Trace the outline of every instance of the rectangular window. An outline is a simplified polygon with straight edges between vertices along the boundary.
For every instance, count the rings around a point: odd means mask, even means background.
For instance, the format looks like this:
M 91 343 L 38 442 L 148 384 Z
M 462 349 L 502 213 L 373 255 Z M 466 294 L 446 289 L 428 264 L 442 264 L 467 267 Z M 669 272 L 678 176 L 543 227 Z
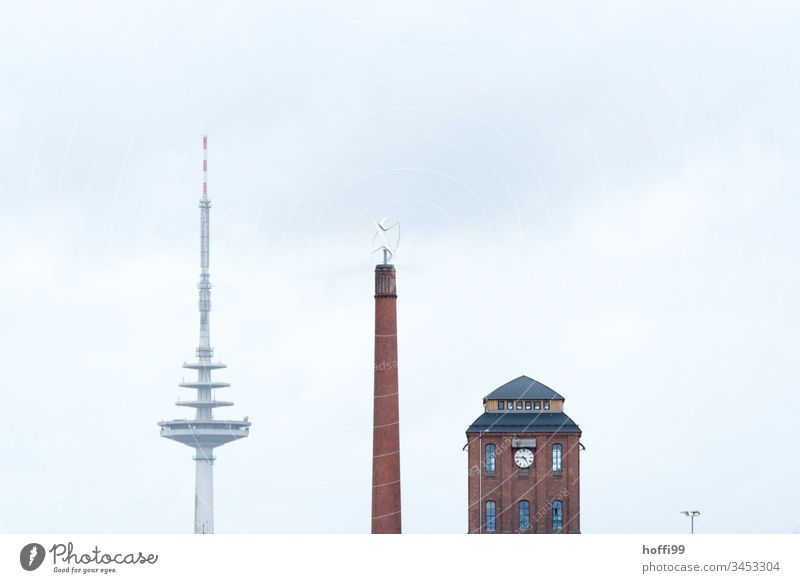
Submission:
M 550 401 L 544 401 L 543 404 L 543 409 L 546 410 L 550 410 Z
M 562 448 L 561 444 L 554 444 L 552 447 L 552 469 L 553 473 L 560 474 L 562 471 Z
M 507 401 L 507 409 L 509 410 L 513 410 L 513 401 Z
M 485 447 L 485 469 L 487 474 L 494 474 L 496 471 L 496 448 L 494 444 L 487 444 Z
M 519 530 L 530 530 L 530 505 L 529 501 L 524 500 L 519 502 Z
M 554 500 L 552 507 L 552 528 L 553 532 L 560 532 L 563 527 L 563 503 L 559 500 Z
M 486 502 L 485 519 L 486 517 L 486 528 L 487 532 L 496 532 L 496 504 L 494 500 L 490 500 Z
M 501 400 L 497 402 L 498 410 L 504 410 L 505 406 L 504 408 L 505 402 Z
M 531 401 L 525 401 L 525 410 L 531 410 Z
M 538 401 L 534 401 L 534 409 L 537 410 L 541 410 L 541 401 L 536 400 Z
M 523 406 L 522 401 L 516 401 L 516 409 L 518 410 L 522 410 Z

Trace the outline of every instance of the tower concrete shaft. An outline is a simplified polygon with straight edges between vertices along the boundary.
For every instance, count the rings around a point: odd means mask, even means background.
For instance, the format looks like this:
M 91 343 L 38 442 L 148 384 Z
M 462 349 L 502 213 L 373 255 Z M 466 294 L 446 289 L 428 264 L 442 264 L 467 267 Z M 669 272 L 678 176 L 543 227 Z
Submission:
M 194 534 L 212 534 L 214 530 L 213 507 L 213 454 L 211 449 L 196 448 L 195 460 L 196 464 L 195 473 L 195 501 Z
M 199 344 L 196 350 L 197 362 L 184 363 L 184 368 L 197 370 L 197 382 L 182 382 L 179 386 L 196 390 L 196 399 L 187 401 L 178 401 L 176 405 L 195 408 L 195 419 L 179 419 L 160 422 L 162 437 L 172 439 L 195 449 L 195 509 L 194 530 L 195 534 L 212 534 L 214 530 L 213 505 L 213 478 L 214 448 L 248 436 L 250 424 L 246 416 L 243 421 L 219 420 L 213 418 L 213 408 L 233 405 L 232 402 L 215 400 L 215 389 L 229 387 L 228 383 L 212 381 L 211 370 L 226 368 L 225 364 L 212 362 L 213 350 L 210 341 L 210 292 L 211 288 L 209 266 L 210 222 L 210 203 L 207 184 L 207 137 L 203 136 L 203 190 L 199 205 L 200 209 L 200 279 L 198 284 L 200 321 Z
M 371 530 L 373 534 L 401 533 L 401 505 L 398 372 L 396 293 L 396 274 L 394 266 L 384 263 L 375 267 L 375 344 L 372 490 L 372 511 Z

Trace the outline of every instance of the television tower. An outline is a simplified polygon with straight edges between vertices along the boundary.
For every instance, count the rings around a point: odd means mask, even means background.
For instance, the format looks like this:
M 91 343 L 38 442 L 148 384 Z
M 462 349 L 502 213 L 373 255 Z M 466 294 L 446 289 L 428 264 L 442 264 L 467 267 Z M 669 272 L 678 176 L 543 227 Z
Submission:
M 214 448 L 248 436 L 250 424 L 247 417 L 240 421 L 214 419 L 213 412 L 214 407 L 232 406 L 233 402 L 216 400 L 215 389 L 229 387 L 229 383 L 211 381 L 211 370 L 226 368 L 225 364 L 212 362 L 213 350 L 210 343 L 209 315 L 210 309 L 209 240 L 209 213 L 211 204 L 208 197 L 207 180 L 207 136 L 203 136 L 203 189 L 200 201 L 201 229 L 200 247 L 201 271 L 199 284 L 200 340 L 196 351 L 197 361 L 183 364 L 184 368 L 196 370 L 198 376 L 196 382 L 183 382 L 178 386 L 197 390 L 196 400 L 178 401 L 175 405 L 194 408 L 196 412 L 195 419 L 179 419 L 159 422 L 161 436 L 180 442 L 195 449 L 196 472 L 194 530 L 195 534 L 214 534 L 213 512 L 213 476 Z

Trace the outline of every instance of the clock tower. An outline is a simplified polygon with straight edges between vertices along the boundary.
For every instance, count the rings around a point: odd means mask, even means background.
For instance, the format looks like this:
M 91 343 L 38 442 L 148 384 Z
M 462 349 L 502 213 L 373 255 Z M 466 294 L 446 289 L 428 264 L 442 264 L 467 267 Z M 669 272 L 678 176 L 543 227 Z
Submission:
M 564 413 L 564 398 L 554 390 L 526 376 L 521 376 L 492 391 L 483 399 L 484 413 L 474 421 L 466 431 L 468 443 L 468 521 L 470 533 L 580 533 L 580 509 L 579 490 L 581 431 L 577 424 Z

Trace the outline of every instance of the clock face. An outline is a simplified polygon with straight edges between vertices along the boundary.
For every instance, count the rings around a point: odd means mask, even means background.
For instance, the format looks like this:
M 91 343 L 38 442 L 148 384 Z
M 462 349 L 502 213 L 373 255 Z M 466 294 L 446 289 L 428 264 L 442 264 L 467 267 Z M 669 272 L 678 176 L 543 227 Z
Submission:
M 514 458 L 515 462 L 517 466 L 524 469 L 529 467 L 532 465 L 534 456 L 532 450 L 525 448 L 521 448 L 516 451 Z

